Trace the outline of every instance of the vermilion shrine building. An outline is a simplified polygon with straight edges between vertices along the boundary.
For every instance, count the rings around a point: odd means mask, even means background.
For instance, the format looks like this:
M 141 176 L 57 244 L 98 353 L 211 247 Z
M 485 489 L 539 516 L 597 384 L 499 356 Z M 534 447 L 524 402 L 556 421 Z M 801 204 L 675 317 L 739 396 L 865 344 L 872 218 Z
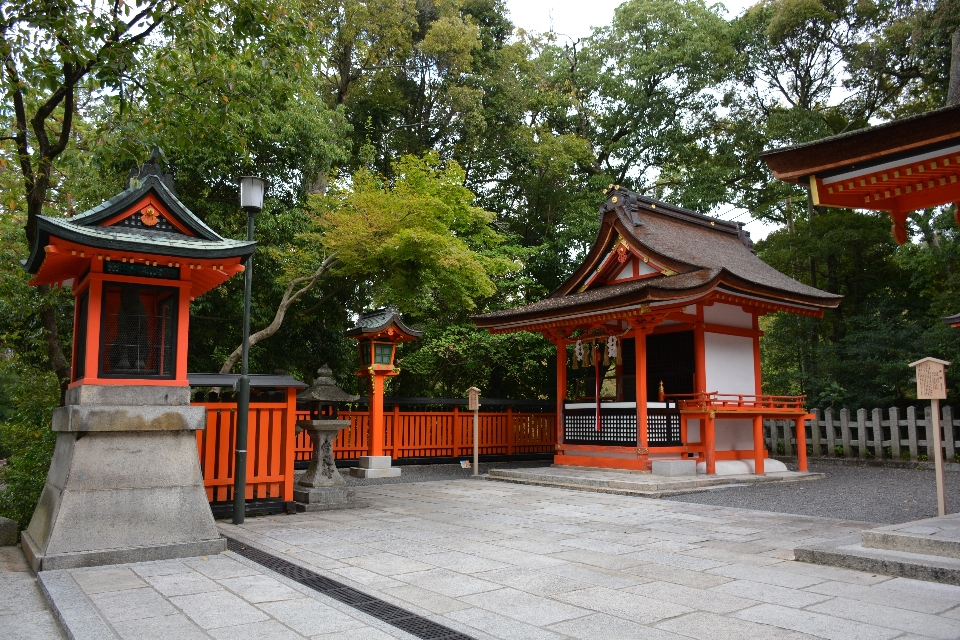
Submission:
M 474 323 L 494 333 L 538 331 L 557 345 L 557 407 L 558 423 L 556 464 L 647 470 L 656 459 L 696 459 L 706 473 L 715 473 L 716 460 L 747 460 L 759 474 L 764 472 L 763 418 L 796 419 L 798 442 L 804 442 L 805 397 L 779 397 L 762 395 L 758 320 L 764 314 L 780 311 L 815 317 L 838 305 L 842 297 L 802 284 L 759 260 L 742 225 L 701 215 L 617 187 L 608 191 L 605 203 L 600 207 L 601 225 L 596 241 L 577 271 L 546 299 L 521 307 L 477 316 Z M 800 446 L 800 469 L 806 470 L 805 448 Z

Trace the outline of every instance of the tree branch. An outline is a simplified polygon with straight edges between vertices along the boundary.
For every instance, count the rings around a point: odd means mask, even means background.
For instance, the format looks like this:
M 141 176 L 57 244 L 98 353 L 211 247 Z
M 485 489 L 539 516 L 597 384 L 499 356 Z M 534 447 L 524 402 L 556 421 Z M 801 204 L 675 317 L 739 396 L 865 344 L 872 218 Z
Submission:
M 272 322 L 265 328 L 249 336 L 248 343 L 251 347 L 259 342 L 268 338 L 275 334 L 280 328 L 287 312 L 292 305 L 312 288 L 321 277 L 340 264 L 336 257 L 337 253 L 333 253 L 324 260 L 313 274 L 293 279 L 287 285 Z M 230 372 L 242 355 L 242 343 L 230 354 L 219 372 L 224 375 Z M 295 288 L 302 284 L 300 288 Z

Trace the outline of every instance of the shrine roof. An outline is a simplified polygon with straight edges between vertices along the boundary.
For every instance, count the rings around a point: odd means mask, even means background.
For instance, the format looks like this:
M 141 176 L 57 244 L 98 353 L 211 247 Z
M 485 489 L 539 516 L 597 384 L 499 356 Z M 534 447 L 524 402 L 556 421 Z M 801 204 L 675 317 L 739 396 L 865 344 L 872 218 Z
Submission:
M 392 324 L 396 324 L 401 331 L 414 338 L 422 336 L 424 331 L 418 331 L 410 328 L 402 322 L 398 309 L 394 306 L 388 306 L 383 308 L 360 314 L 353 328 L 346 330 L 345 335 L 349 337 L 359 337 L 368 334 L 374 334 L 386 329 Z
M 510 323 L 552 319 L 587 313 L 612 311 L 660 302 L 681 301 L 719 291 L 814 311 L 837 306 L 843 297 L 819 290 L 793 279 L 760 260 L 752 250 L 752 243 L 740 224 L 709 217 L 619 188 L 608 192 L 606 201 L 601 207 L 601 227 L 593 246 L 581 265 L 566 281 L 545 299 L 521 307 L 493 312 L 473 317 L 479 327 L 499 327 Z M 657 268 L 648 268 L 649 274 L 622 282 L 598 280 L 611 263 L 610 257 L 619 250 Z
M 254 251 L 257 243 L 225 238 L 214 232 L 181 203 L 158 175 L 148 174 L 141 179 L 134 179 L 128 188 L 113 198 L 85 212 L 69 218 L 38 217 L 37 236 L 24 267 L 28 273 L 37 273 L 45 259 L 45 248 L 53 237 L 98 249 L 162 255 L 172 257 L 218 259 L 230 257 L 245 257 Z M 171 230 L 156 229 L 143 225 L 138 226 L 104 225 L 109 221 L 130 211 L 144 201 L 157 202 L 173 219 L 163 226 Z
M 954 105 L 810 142 L 767 151 L 760 154 L 778 179 L 794 183 L 803 182 L 811 175 L 824 176 L 837 171 L 867 168 L 871 165 L 887 160 L 896 160 L 900 156 L 911 156 L 928 147 L 946 146 L 960 142 L 960 105 Z

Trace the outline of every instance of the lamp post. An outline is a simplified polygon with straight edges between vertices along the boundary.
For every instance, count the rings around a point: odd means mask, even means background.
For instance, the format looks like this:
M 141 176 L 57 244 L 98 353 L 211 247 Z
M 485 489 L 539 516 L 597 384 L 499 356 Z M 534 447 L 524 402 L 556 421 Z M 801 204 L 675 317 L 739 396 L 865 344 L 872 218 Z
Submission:
M 246 471 L 250 385 L 248 368 L 251 296 L 253 271 L 253 253 L 247 260 L 244 275 L 244 305 L 243 316 L 241 374 L 237 384 L 237 412 L 236 445 L 234 475 L 234 499 L 233 524 L 243 524 L 245 515 Z M 252 242 L 254 233 L 254 215 L 262 210 L 266 182 L 261 178 L 243 175 L 240 179 L 240 206 L 247 214 L 247 240 Z

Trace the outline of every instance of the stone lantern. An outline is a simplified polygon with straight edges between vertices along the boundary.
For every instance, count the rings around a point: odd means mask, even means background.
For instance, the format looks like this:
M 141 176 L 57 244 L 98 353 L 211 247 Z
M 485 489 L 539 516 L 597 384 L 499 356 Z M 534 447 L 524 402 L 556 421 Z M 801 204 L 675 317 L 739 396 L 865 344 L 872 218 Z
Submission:
M 307 471 L 302 475 L 294 489 L 294 497 L 298 504 L 298 511 L 317 511 L 364 506 L 355 500 L 355 490 L 346 486 L 346 482 L 337 469 L 333 454 L 333 442 L 341 429 L 350 426 L 350 420 L 338 420 L 338 402 L 355 402 L 359 397 L 348 394 L 338 387 L 332 377 L 332 370 L 326 364 L 318 370 L 318 375 L 310 387 L 298 394 L 297 399 L 309 403 L 310 419 L 297 421 L 297 428 L 308 432 L 313 444 L 313 454 Z
M 356 375 L 369 378 L 371 382 L 369 409 L 370 430 L 368 441 L 368 455 L 360 457 L 360 466 L 351 468 L 351 475 L 367 478 L 392 477 L 400 476 L 400 469 L 391 467 L 391 457 L 384 455 L 385 429 L 383 413 L 385 379 L 400 374 L 394 363 L 397 344 L 418 339 L 424 332 L 410 329 L 401 321 L 398 309 L 392 305 L 380 309 L 360 314 L 355 327 L 346 331 L 344 335 L 358 340 L 359 344 L 361 368 Z
M 141 168 L 132 170 L 126 189 L 101 205 L 71 218 L 40 217 L 25 270 L 34 276 L 29 284 L 71 287 L 75 300 L 71 379 L 63 406 L 53 412 L 52 429 L 57 435 L 53 460 L 40 499 L 28 529 L 23 534 L 23 549 L 35 571 L 213 554 L 225 550 L 210 511 L 197 456 L 195 431 L 205 427 L 205 409 L 190 406 L 190 386 L 186 375 L 190 301 L 241 272 L 256 243 L 223 238 L 201 221 L 174 196 L 172 175 L 162 175 L 154 153 Z

